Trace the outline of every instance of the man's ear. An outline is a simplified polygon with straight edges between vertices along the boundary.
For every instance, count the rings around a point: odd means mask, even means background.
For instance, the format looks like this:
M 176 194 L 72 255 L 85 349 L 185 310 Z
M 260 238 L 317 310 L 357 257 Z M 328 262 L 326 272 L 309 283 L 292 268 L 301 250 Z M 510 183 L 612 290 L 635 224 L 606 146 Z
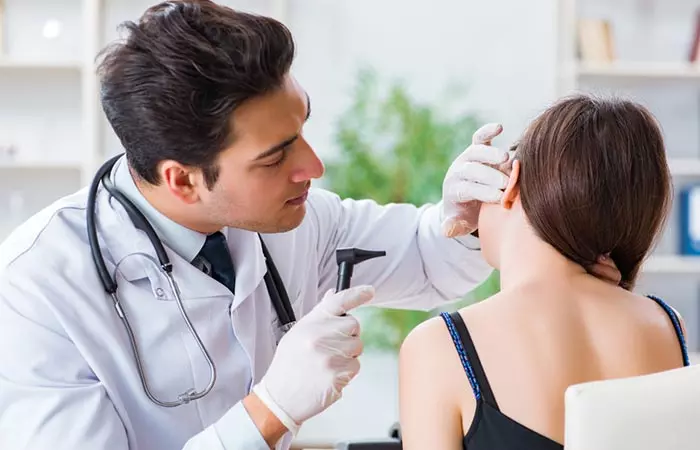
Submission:
M 160 163 L 159 168 L 160 175 L 163 183 L 171 193 L 186 203 L 190 204 L 196 202 L 198 198 L 196 189 L 198 182 L 197 171 L 191 167 L 183 165 L 173 160 L 167 160 Z
M 501 199 L 501 206 L 506 209 L 510 209 L 515 201 L 519 195 L 519 187 L 518 183 L 519 179 L 520 163 L 516 158 L 512 163 L 512 169 L 509 178 L 508 184 Z

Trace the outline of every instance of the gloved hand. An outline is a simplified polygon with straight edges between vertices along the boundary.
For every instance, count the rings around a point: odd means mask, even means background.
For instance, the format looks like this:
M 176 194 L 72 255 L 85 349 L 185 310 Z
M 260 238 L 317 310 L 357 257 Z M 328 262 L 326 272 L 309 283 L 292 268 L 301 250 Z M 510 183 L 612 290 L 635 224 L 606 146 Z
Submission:
M 296 433 L 303 422 L 323 411 L 341 397 L 343 388 L 355 377 L 360 367 L 357 357 L 362 353 L 363 346 L 359 336 L 360 327 L 357 319 L 344 313 L 365 303 L 374 297 L 374 289 L 370 286 L 357 286 L 336 293 L 329 291 L 315 308 L 295 324 L 280 341 L 277 351 L 266 374 L 252 390 L 291 432 Z
M 476 230 L 478 225 L 478 216 L 481 202 L 493 203 L 499 201 L 508 182 L 508 176 L 496 167 L 509 161 L 509 151 L 490 146 L 491 140 L 502 132 L 503 127 L 499 124 L 492 123 L 483 126 L 474 133 L 472 143 L 461 155 L 457 157 L 448 170 L 443 183 L 442 224 L 443 234 L 448 237 L 455 237 L 469 234 Z

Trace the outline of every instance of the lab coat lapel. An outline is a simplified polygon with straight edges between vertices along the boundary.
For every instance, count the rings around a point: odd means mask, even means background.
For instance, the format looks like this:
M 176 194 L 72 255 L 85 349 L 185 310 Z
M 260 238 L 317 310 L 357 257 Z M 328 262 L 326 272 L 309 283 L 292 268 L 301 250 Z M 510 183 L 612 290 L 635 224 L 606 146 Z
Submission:
M 232 325 L 236 337 L 242 346 L 248 357 L 251 370 L 251 379 L 253 384 L 259 381 L 259 377 L 264 374 L 273 356 L 276 347 L 272 329 L 274 316 L 271 300 L 265 286 L 264 277 L 267 269 L 259 236 L 255 233 L 238 229 L 230 229 L 226 230 L 227 239 L 236 270 L 236 295 L 231 310 Z
M 145 233 L 134 226 L 125 210 L 115 199 L 111 198 L 103 189 L 98 195 L 97 220 L 97 228 L 103 254 L 106 258 L 108 254 L 117 266 L 119 274 L 129 282 L 148 278 L 154 297 L 161 300 L 174 300 L 175 296 L 166 277 L 158 268 L 158 259 L 152 244 Z M 218 297 L 230 299 L 232 295 L 227 288 L 200 271 L 166 246 L 165 250 L 173 265 L 173 275 L 180 291 L 183 301 L 196 299 Z M 113 276 L 115 267 L 108 267 Z
M 232 309 L 236 309 L 244 301 L 258 288 L 263 281 L 266 270 L 265 260 L 257 233 L 240 229 L 232 228 L 226 228 L 225 233 L 236 273 L 236 279 L 235 296 Z

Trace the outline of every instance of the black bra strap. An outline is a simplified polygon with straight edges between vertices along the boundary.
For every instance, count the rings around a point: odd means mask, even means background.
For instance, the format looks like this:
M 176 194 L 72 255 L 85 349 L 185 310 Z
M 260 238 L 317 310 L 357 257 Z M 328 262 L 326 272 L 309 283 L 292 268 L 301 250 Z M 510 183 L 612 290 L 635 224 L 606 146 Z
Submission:
M 673 309 L 668 305 L 664 301 L 657 297 L 652 295 L 647 295 L 647 297 L 655 301 L 658 305 L 662 307 L 669 317 L 674 327 L 681 349 L 683 360 L 684 366 L 689 366 L 690 364 L 689 356 L 685 339 L 680 322 L 677 315 Z
M 467 357 L 480 388 L 481 394 L 485 402 L 498 410 L 498 406 L 496 400 L 484 371 L 471 337 L 465 324 L 461 316 L 457 311 L 450 314 L 467 356 Z

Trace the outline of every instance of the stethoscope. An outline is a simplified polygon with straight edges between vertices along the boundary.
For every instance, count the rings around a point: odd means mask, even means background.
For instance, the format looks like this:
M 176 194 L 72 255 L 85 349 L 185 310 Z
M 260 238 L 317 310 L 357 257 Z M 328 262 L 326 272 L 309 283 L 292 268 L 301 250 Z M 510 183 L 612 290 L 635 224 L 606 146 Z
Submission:
M 149 399 L 156 404 L 163 407 L 176 407 L 201 398 L 208 394 L 214 386 L 217 374 L 215 366 L 207 350 L 193 326 L 182 302 L 179 288 L 172 274 L 173 266 L 160 239 L 146 218 L 130 200 L 116 188 L 110 179 L 110 174 L 116 162 L 123 155 L 117 155 L 104 163 L 97 172 L 90 185 L 87 206 L 87 228 L 89 243 L 93 260 L 102 284 L 107 294 L 111 296 L 116 311 L 126 329 L 144 391 Z M 101 183 L 108 193 L 123 206 L 135 226 L 147 235 L 156 253 L 161 271 L 167 279 L 176 301 L 177 306 L 186 325 L 205 358 L 210 370 L 209 384 L 201 391 L 192 388 L 182 393 L 173 401 L 161 401 L 153 395 L 148 385 L 132 328 L 118 297 L 116 279 L 111 276 L 106 266 L 97 237 L 95 218 L 96 194 Z M 264 279 L 269 296 L 278 316 L 280 329 L 283 335 L 293 326 L 296 320 L 285 286 L 261 236 L 259 236 L 267 268 Z

